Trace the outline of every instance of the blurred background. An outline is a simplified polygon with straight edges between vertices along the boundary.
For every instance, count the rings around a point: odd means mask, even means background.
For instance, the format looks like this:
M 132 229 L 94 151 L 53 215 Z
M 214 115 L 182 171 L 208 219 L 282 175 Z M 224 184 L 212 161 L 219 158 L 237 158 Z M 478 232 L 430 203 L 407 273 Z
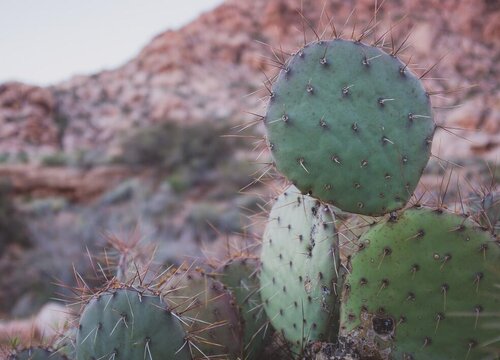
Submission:
M 91 284 L 95 277 L 88 254 L 100 257 L 109 246 L 107 238 L 140 239 L 157 247 L 155 261 L 164 264 L 177 264 L 185 259 L 220 255 L 228 241 L 242 244 L 261 235 L 263 225 L 252 216 L 261 211 L 283 182 L 272 178 L 252 183 L 266 168 L 269 157 L 264 150 L 261 124 L 240 131 L 241 125 L 257 120 L 251 113 L 264 114 L 266 90 L 262 83 L 277 73 L 278 62 L 307 41 L 316 39 L 297 11 L 301 6 L 300 0 L 209 0 L 159 1 L 108 0 L 70 1 L 3 0 L 0 6 L 0 328 L 7 320 L 33 315 L 50 300 L 72 296 L 72 291 L 56 284 L 76 285 L 75 271 Z M 403 59 L 411 59 L 410 67 L 419 74 L 438 63 L 425 77 L 426 88 L 444 94 L 433 96 L 436 120 L 440 126 L 433 145 L 434 156 L 428 166 L 419 191 L 440 195 L 443 181 L 454 163 L 453 183 L 447 193 L 450 199 L 471 194 L 491 187 L 491 180 L 499 180 L 500 140 L 500 2 L 488 0 L 387 0 L 376 16 L 380 27 L 365 40 L 370 42 L 394 25 L 393 36 L 387 36 L 384 45 L 399 44 L 410 34 Z M 302 12 L 319 35 L 332 36 L 331 20 L 349 37 L 371 21 L 376 1 L 315 0 L 303 2 Z M 355 7 L 348 23 L 343 25 Z

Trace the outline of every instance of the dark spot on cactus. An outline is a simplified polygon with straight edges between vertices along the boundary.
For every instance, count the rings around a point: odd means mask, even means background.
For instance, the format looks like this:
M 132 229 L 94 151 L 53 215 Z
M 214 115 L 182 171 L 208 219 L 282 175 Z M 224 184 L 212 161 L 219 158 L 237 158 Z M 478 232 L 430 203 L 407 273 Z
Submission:
M 410 111 L 410 113 L 408 113 L 407 117 L 410 123 L 413 123 L 413 121 L 415 118 L 414 113 L 413 115 Z
M 425 337 L 423 341 L 423 347 L 426 347 L 432 344 L 432 339 L 429 337 Z
M 360 283 L 361 286 L 363 286 L 367 284 L 368 282 L 369 281 L 365 278 L 361 278 L 359 283 Z
M 342 164 L 341 161 L 340 157 L 337 155 L 335 154 L 331 156 L 331 160 L 336 163 L 340 165 Z
M 291 224 L 290 223 L 287 227 L 288 230 L 290 231 L 292 227 L 291 228 Z
M 282 317 L 283 316 L 283 312 L 284 314 L 283 309 L 279 309 L 279 313 Z
M 326 130 L 327 128 L 328 130 L 328 125 L 324 119 L 322 119 L 324 118 L 320 119 L 319 123 L 320 127 Z
M 361 202 L 358 202 L 357 205 L 359 209 L 362 209 L 364 206 L 365 205 Z
M 389 285 L 389 280 L 387 279 L 382 279 L 381 284 L 381 286 L 385 288 L 386 287 Z
M 403 77 L 406 77 L 406 66 L 400 66 L 398 72 L 399 70 L 399 74 Z
M 345 97 L 349 96 L 350 92 L 350 87 L 348 86 L 344 86 L 341 91 L 342 96 Z
M 429 136 L 425 138 L 425 144 L 427 147 L 431 145 L 433 140 L 433 137 L 431 136 Z
M 414 301 L 416 297 L 414 293 L 412 292 L 408 292 L 406 299 L 406 301 Z
M 446 294 L 447 293 L 449 289 L 449 285 L 445 283 L 441 285 L 441 292 Z
M 402 324 L 407 322 L 407 318 L 404 316 L 400 316 L 398 323 L 398 324 Z
M 264 301 L 267 306 L 269 303 L 269 299 L 265 299 Z
M 289 263 L 290 269 L 293 265 L 293 263 L 290 259 Z
M 327 57 L 324 57 L 320 59 L 320 64 L 324 66 L 328 66 L 328 62 L 326 58 Z
M 270 238 L 268 242 L 271 246 L 272 244 L 272 239 Z
M 313 216 L 317 216 L 318 208 L 315 206 L 311 208 L 311 213 L 312 211 Z
M 362 305 L 360 309 L 360 311 L 364 313 L 368 312 L 368 308 L 364 305 Z
M 279 254 L 279 258 L 281 261 L 283 257 L 281 253 Z
M 392 249 L 389 247 L 384 247 L 383 251 L 383 255 L 386 256 L 391 255 L 392 253 Z
M 356 182 L 353 184 L 353 187 L 356 189 L 360 189 L 361 188 L 361 184 Z
M 361 163 L 361 167 L 366 167 L 368 165 L 368 161 L 366 160 L 362 160 Z
M 301 233 L 299 236 L 299 241 L 302 242 L 303 240 L 303 236 Z
M 484 253 L 487 249 L 488 251 L 488 245 L 483 243 L 484 244 L 481 244 L 479 248 L 479 252 Z
M 402 158 L 402 162 L 405 166 L 408 162 L 408 157 L 405 155 L 403 155 Z
M 307 299 L 310 304 L 312 301 L 312 297 L 310 296 L 309 295 Z
M 392 222 L 397 222 L 398 218 L 398 216 L 397 212 L 391 212 L 389 216 L 389 221 Z
M 298 278 L 300 283 L 301 282 L 303 281 L 303 278 L 300 274 Z
M 439 321 L 440 321 L 445 319 L 445 315 L 441 312 L 438 312 L 436 315 L 436 320 Z
M 296 323 L 292 323 L 294 324 L 292 325 L 295 330 L 297 327 Z
M 326 184 L 325 183 L 324 188 L 326 191 L 330 191 L 332 189 L 332 185 L 330 184 Z
M 318 277 L 321 281 L 323 278 L 323 273 L 321 272 L 318 273 Z
M 388 173 L 386 173 L 384 177 L 385 177 L 385 180 L 391 180 L 392 176 Z
M 393 319 L 390 317 L 379 317 L 375 316 L 372 320 L 373 329 L 377 334 L 381 335 L 385 335 L 390 334 L 393 332 L 395 324 Z
M 358 244 L 358 250 L 362 250 L 365 249 L 365 245 L 366 247 L 365 243 L 362 243 Z
M 362 61 L 362 65 L 367 66 L 365 67 L 369 67 L 370 65 L 370 63 L 367 57 L 365 56 L 364 56 Z
M 352 124 L 351 128 L 356 134 L 359 130 L 359 126 L 357 122 L 356 122 Z
M 297 301 L 294 301 L 294 307 L 298 307 L 298 305 Z
M 310 84 L 309 83 L 306 87 L 307 94 L 308 93 L 312 95 L 314 93 L 314 89 L 312 85 Z
M 281 119 L 284 123 L 288 123 L 289 121 L 289 116 L 287 114 L 283 114 L 281 118 Z
M 471 349 L 477 346 L 478 344 L 478 342 L 476 340 L 472 339 L 471 338 L 468 342 L 468 348 Z
M 385 314 L 386 311 L 384 307 L 380 307 L 377 309 L 377 313 L 380 314 Z
M 285 294 L 286 292 L 286 285 L 285 287 L 284 285 L 282 289 Z
M 276 282 L 275 277 L 272 278 L 272 283 L 275 284 Z
M 317 324 L 315 323 L 312 324 L 312 329 L 316 329 L 317 328 Z

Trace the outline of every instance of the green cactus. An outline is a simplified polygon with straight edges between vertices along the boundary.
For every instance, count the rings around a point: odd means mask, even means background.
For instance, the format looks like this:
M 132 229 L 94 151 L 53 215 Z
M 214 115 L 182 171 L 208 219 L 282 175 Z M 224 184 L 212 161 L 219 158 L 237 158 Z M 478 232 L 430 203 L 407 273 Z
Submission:
M 170 310 L 160 297 L 149 291 L 130 288 L 108 289 L 92 297 L 85 307 L 81 316 L 76 341 L 77 360 L 108 359 L 170 359 L 174 360 L 191 359 L 190 352 L 185 333 L 177 315 Z
M 317 200 L 301 194 L 295 187 L 291 186 L 281 195 L 273 206 L 263 239 L 261 259 L 261 294 L 265 310 L 272 324 L 292 346 L 293 351 L 301 353 L 308 340 L 329 340 L 337 335 L 339 308 L 337 293 L 337 278 L 339 262 L 338 245 L 333 216 L 328 208 L 321 205 Z
M 201 271 L 187 271 L 179 270 L 169 276 L 161 286 L 163 298 L 171 308 L 186 319 L 184 323 L 185 329 L 189 334 L 194 334 L 193 338 L 196 342 L 196 348 L 202 357 L 208 356 L 216 358 L 235 359 L 243 353 L 243 345 L 242 341 L 243 331 L 238 309 L 231 294 L 225 290 L 221 283 L 207 276 Z
M 7 360 L 69 360 L 65 355 L 60 354 L 56 351 L 50 349 L 46 349 L 41 347 L 32 347 L 21 350 L 14 352 L 16 353 L 10 354 L 7 358 Z
M 397 219 L 393 218 L 374 226 L 360 238 L 360 251 L 352 258 L 352 270 L 346 281 L 343 307 L 341 313 L 341 330 L 361 341 L 360 347 L 367 357 L 377 353 L 385 359 L 426 359 L 430 360 L 457 359 L 483 359 L 486 344 L 498 337 L 498 331 L 489 324 L 492 315 L 498 315 L 500 308 L 500 297 L 493 296 L 500 277 L 500 248 L 493 238 L 468 218 L 439 210 L 421 209 L 406 210 Z
M 267 328 L 268 320 L 262 308 L 262 303 L 259 291 L 259 282 L 258 278 L 259 260 L 255 258 L 243 257 L 238 257 L 226 261 L 215 270 L 214 276 L 222 282 L 232 293 L 239 308 L 244 325 L 244 335 L 243 339 L 244 347 L 244 359 L 258 359 L 260 358 L 266 344 L 269 340 L 271 331 Z
M 484 194 L 474 194 L 468 199 L 469 209 L 471 213 L 478 222 L 493 233 L 498 235 L 500 232 L 500 192 L 496 191 L 489 191 Z
M 314 196 L 345 211 L 374 216 L 384 214 L 403 207 L 413 192 L 428 160 L 435 126 L 432 116 L 430 100 L 420 81 L 396 56 L 392 56 L 375 47 L 347 40 L 336 39 L 329 41 L 319 41 L 307 45 L 287 61 L 273 86 L 265 120 L 269 144 L 277 169 L 304 193 Z

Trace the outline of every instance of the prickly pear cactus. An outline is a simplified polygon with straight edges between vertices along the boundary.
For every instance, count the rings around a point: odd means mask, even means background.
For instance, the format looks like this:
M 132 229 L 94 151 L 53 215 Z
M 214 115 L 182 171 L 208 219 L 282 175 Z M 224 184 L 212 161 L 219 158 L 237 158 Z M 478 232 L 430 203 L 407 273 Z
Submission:
M 404 206 L 415 188 L 430 155 L 431 144 L 435 125 L 432 117 L 430 100 L 419 79 L 396 57 L 388 54 L 378 48 L 357 42 L 336 39 L 329 41 L 314 42 L 306 46 L 289 59 L 273 86 L 265 120 L 270 148 L 277 168 L 303 192 L 336 206 L 345 211 L 374 216 L 384 214 Z
M 341 320 L 341 327 L 344 332 L 363 341 L 361 347 L 366 357 L 379 353 L 385 359 L 427 359 L 431 360 L 456 359 L 483 359 L 486 355 L 485 346 L 498 337 L 498 330 L 491 326 L 491 316 L 500 312 L 500 297 L 495 295 L 496 284 L 500 283 L 500 248 L 487 231 L 482 230 L 470 220 L 462 216 L 430 209 L 411 209 L 402 213 L 398 219 L 377 224 L 360 238 L 360 251 L 352 258 L 352 270 L 346 281 Z
M 201 271 L 178 271 L 170 275 L 162 287 L 162 295 L 169 306 L 186 319 L 184 325 L 187 332 L 195 334 L 196 348 L 199 352 L 199 357 L 211 356 L 215 358 L 235 359 L 243 353 L 243 329 L 238 309 L 231 294 L 225 290 L 221 283 L 207 276 Z
M 281 332 L 296 353 L 301 353 L 307 342 L 311 340 L 328 340 L 337 335 L 339 305 L 336 291 L 339 260 L 334 220 L 329 209 L 321 205 L 317 200 L 301 194 L 295 187 L 291 186 L 281 195 L 273 206 L 263 240 L 261 258 L 261 273 L 260 277 L 261 295 L 267 315 L 275 329 Z
M 490 191 L 483 195 L 473 195 L 468 201 L 469 209 L 474 218 L 483 226 L 489 229 L 493 234 L 500 235 L 500 191 Z
M 244 359 L 259 359 L 270 336 L 271 331 L 267 326 L 268 320 L 262 306 L 262 302 L 259 291 L 260 284 L 258 279 L 259 263 L 258 258 L 238 257 L 227 261 L 216 269 L 214 276 L 222 282 L 232 293 L 239 308 L 244 327 Z
M 32 347 L 17 351 L 13 354 L 10 354 L 7 358 L 7 360 L 68 360 L 67 357 L 57 352 L 52 350 L 39 347 Z
M 174 360 L 191 359 L 189 347 L 186 341 L 186 336 L 178 317 L 166 305 L 161 298 L 147 291 L 140 291 L 130 288 L 122 288 L 120 289 L 110 289 L 93 297 L 85 307 L 80 319 L 76 342 L 77 346 L 77 360 L 108 359 L 170 359 Z

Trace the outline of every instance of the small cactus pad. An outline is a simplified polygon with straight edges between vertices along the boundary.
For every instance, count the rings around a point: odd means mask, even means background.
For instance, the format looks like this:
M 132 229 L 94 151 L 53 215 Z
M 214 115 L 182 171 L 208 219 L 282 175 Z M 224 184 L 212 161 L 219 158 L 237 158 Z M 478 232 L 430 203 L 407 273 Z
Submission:
M 128 359 L 169 359 L 174 360 L 191 359 L 189 347 L 186 343 L 186 336 L 178 317 L 170 311 L 161 298 L 146 291 L 139 291 L 129 288 L 108 290 L 92 298 L 86 306 L 81 316 L 77 336 L 77 360 L 112 359 Z
M 261 304 L 262 303 L 259 291 L 259 282 L 258 278 L 259 260 L 255 258 L 239 257 L 227 261 L 216 269 L 215 273 L 215 277 L 221 281 L 232 293 L 240 309 L 241 316 L 244 322 L 244 359 L 259 359 L 266 343 L 270 336 L 270 331 L 266 325 L 268 321 Z
M 7 358 L 7 360 L 68 360 L 67 357 L 52 350 L 39 347 L 32 347 L 21 350 L 14 352 L 16 353 L 10 354 Z
M 482 229 L 466 217 L 438 210 L 419 208 L 405 211 L 397 219 L 393 218 L 374 226 L 360 238 L 360 251 L 352 258 L 352 270 L 346 280 L 341 318 L 341 329 L 351 336 L 362 339 L 362 349 L 367 357 L 377 353 L 382 354 L 384 359 L 426 359 L 431 360 L 454 359 L 485 359 L 487 345 L 498 338 L 498 329 L 493 327 L 492 317 L 500 313 L 500 299 L 497 287 L 500 281 L 500 248 L 488 232 Z
M 291 344 L 295 352 L 300 353 L 309 340 L 330 340 L 331 336 L 336 337 L 338 330 L 338 299 L 336 295 L 338 258 L 337 241 L 333 218 L 330 210 L 311 197 L 302 194 L 292 185 L 280 196 L 272 208 L 263 239 L 261 258 L 261 295 L 267 315 L 275 329 L 283 334 L 284 338 Z
M 196 348 L 200 350 L 199 358 L 207 356 L 219 359 L 235 359 L 243 353 L 242 337 L 243 331 L 239 312 L 232 295 L 225 289 L 221 283 L 207 276 L 201 271 L 179 271 L 170 275 L 162 287 L 162 294 L 169 306 L 186 319 L 184 325 L 186 331 L 190 334 L 195 334 Z
M 314 42 L 306 46 L 288 60 L 273 86 L 265 120 L 270 148 L 277 168 L 304 193 L 314 196 L 345 211 L 374 216 L 384 214 L 404 206 L 415 188 L 430 156 L 431 145 L 435 124 L 432 117 L 430 100 L 420 81 L 397 57 L 389 55 L 378 48 L 357 42 L 336 39 L 329 41 Z

